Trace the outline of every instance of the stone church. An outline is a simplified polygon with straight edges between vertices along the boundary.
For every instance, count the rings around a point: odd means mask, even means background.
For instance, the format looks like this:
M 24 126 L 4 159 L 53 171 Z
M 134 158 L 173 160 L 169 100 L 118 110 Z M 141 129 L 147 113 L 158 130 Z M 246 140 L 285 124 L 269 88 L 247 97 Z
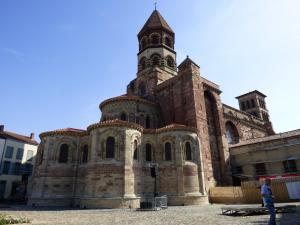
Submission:
M 154 10 L 137 36 L 139 46 L 137 72 L 136 76 L 127 86 L 127 92 L 123 95 L 105 100 L 99 106 L 101 113 L 100 121 L 89 126 L 84 130 L 69 128 L 40 133 L 41 142 L 38 149 L 36 165 L 28 204 L 38 206 L 72 206 L 92 208 L 97 207 L 117 208 L 122 207 L 137 207 L 145 197 L 153 195 L 167 195 L 169 205 L 180 205 L 203 204 L 208 202 L 209 187 L 231 185 L 232 179 L 229 158 L 229 145 L 240 141 L 274 134 L 266 106 L 264 94 L 256 90 L 238 97 L 240 110 L 221 103 L 220 97 L 221 91 L 219 86 L 201 76 L 199 66 L 188 57 L 177 66 L 175 45 L 175 33 L 158 11 Z M 154 174 L 149 173 L 154 166 Z

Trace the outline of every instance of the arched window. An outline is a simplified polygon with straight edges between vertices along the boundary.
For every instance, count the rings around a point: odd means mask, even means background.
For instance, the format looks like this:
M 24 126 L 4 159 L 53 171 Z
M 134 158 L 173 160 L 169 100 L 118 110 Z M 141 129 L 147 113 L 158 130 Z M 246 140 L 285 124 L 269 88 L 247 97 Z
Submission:
M 140 92 L 138 92 L 140 96 L 144 96 L 146 94 L 146 90 L 145 85 L 142 81 L 139 85 L 138 91 Z
M 165 37 L 165 43 L 167 46 L 172 48 L 172 43 L 170 38 L 169 37 Z
M 172 160 L 172 152 L 171 145 L 168 141 L 166 144 L 165 142 L 165 160 L 168 161 Z
M 134 160 L 138 160 L 138 149 L 137 140 L 134 140 L 134 151 L 133 158 Z
M 192 153 L 191 146 L 189 142 L 186 142 L 185 147 L 185 159 L 188 160 L 192 160 Z
M 115 139 L 112 137 L 108 137 L 106 141 L 106 158 L 114 158 L 115 154 Z
M 172 68 L 174 68 L 174 61 L 172 57 L 170 56 L 168 56 L 166 60 L 167 61 L 167 65 Z
M 151 44 L 155 45 L 158 44 L 159 44 L 160 40 L 160 36 L 157 34 L 152 34 L 151 37 Z
M 82 163 L 87 163 L 88 159 L 88 145 L 84 145 L 83 147 L 82 154 Z
M 156 55 L 155 54 L 152 58 L 152 65 L 155 66 L 160 65 L 160 56 Z
M 150 128 L 150 118 L 147 114 L 146 119 L 146 128 Z
M 146 160 L 147 162 L 152 161 L 152 151 L 151 144 L 147 143 L 149 144 L 146 144 Z
M 146 47 L 147 43 L 147 38 L 145 37 L 143 37 L 141 41 L 141 49 L 144 49 Z
M 140 61 L 139 65 L 140 63 L 140 70 L 144 70 L 146 67 L 146 59 L 144 56 Z
M 127 116 L 125 112 L 123 112 L 120 117 L 121 120 L 126 121 L 127 121 Z
M 59 163 L 66 163 L 68 160 L 69 146 L 67 144 L 63 144 L 60 146 L 59 157 Z
M 228 121 L 228 123 L 227 121 L 225 125 L 226 131 L 226 137 L 229 144 L 234 144 L 239 142 L 239 135 L 237 130 L 234 124 L 230 121 Z

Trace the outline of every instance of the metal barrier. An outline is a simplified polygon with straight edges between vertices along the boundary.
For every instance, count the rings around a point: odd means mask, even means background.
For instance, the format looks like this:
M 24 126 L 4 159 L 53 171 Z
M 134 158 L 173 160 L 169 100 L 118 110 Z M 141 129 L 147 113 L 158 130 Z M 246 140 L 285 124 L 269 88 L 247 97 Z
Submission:
M 155 198 L 155 207 L 157 208 L 166 209 L 167 207 L 167 197 L 165 194 L 164 196 L 156 197 Z
M 144 200 L 140 203 L 140 210 L 155 210 L 166 209 L 167 207 L 167 196 L 165 195 L 163 196 L 156 197 L 150 196 L 144 196 Z

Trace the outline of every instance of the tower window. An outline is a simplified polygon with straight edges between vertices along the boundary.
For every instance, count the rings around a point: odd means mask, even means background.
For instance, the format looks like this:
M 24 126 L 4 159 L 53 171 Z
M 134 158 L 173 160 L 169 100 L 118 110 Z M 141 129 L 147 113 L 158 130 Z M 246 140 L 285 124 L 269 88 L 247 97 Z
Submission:
M 174 61 L 172 57 L 168 56 L 167 59 L 167 65 L 172 68 L 174 68 Z
M 151 44 L 155 45 L 160 43 L 159 42 L 160 36 L 158 34 L 154 34 L 152 35 L 151 36 Z
M 185 147 L 185 159 L 188 160 L 192 160 L 192 155 L 191 146 L 189 142 L 186 142 Z
M 167 46 L 172 48 L 172 43 L 170 38 L 169 37 L 165 37 L 165 43 Z
M 115 154 L 115 139 L 112 137 L 108 137 L 106 141 L 106 158 L 114 158 Z
M 147 162 L 152 161 L 152 153 L 151 144 L 146 144 L 146 160 Z
M 249 109 L 250 108 L 250 104 L 249 100 L 246 101 L 247 109 Z
M 146 68 L 146 59 L 144 56 L 140 61 L 140 69 L 143 70 Z
M 154 56 L 152 59 L 152 65 L 155 66 L 160 64 L 160 58 L 158 56 Z
M 60 147 L 59 155 L 59 159 L 58 162 L 61 163 L 66 163 L 68 160 L 68 156 L 69 146 L 66 144 L 62 144 Z
M 168 161 L 172 160 L 172 154 L 171 145 L 168 141 L 166 144 L 165 142 L 165 160 Z
M 145 37 L 143 37 L 140 44 L 141 49 L 144 49 L 147 45 L 147 38 Z

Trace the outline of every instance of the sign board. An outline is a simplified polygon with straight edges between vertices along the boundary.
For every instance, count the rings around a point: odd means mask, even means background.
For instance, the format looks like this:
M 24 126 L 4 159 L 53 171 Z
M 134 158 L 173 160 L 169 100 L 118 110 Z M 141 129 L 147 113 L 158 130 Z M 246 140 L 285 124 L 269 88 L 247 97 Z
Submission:
M 289 197 L 291 199 L 300 199 L 300 181 L 296 181 L 298 182 L 286 182 L 286 186 L 288 191 Z

